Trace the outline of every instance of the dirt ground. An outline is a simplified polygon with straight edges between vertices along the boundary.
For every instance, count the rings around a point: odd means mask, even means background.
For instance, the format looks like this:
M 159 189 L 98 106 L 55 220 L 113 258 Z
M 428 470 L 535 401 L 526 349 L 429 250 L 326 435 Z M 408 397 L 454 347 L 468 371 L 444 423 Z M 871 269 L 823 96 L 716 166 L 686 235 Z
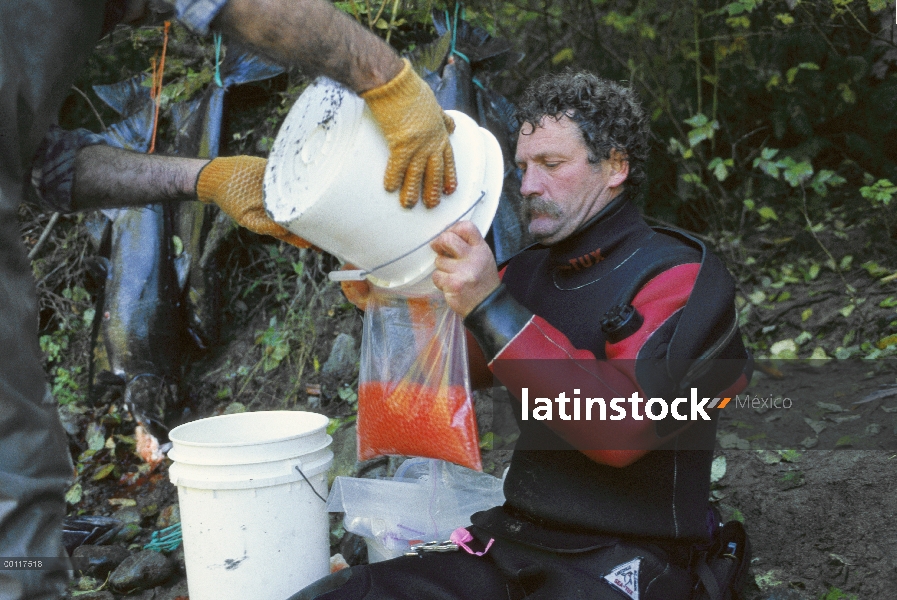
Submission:
M 894 364 L 853 362 L 801 363 L 778 364 L 781 377 L 760 376 L 747 391 L 751 397 L 791 397 L 792 409 L 779 418 L 775 409 L 733 411 L 722 418 L 718 438 L 718 455 L 726 458 L 726 472 L 714 485 L 713 495 L 725 518 L 743 520 L 753 546 L 753 571 L 755 583 L 747 597 L 751 600 L 826 599 L 886 600 L 897 597 L 897 444 L 897 394 L 859 405 L 852 404 L 895 382 Z M 768 438 L 777 435 L 786 441 L 801 440 L 812 448 L 797 444 L 779 446 Z M 814 430 L 805 419 L 822 429 L 814 446 Z M 837 406 L 845 407 L 844 412 L 834 411 Z

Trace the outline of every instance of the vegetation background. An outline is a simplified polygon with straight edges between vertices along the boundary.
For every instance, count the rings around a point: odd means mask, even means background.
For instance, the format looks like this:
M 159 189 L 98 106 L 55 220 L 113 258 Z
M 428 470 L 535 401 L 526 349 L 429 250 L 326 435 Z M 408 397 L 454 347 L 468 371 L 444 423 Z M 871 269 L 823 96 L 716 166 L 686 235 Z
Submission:
M 774 360 L 869 359 L 890 369 L 897 349 L 897 42 L 894 5 L 884 0 L 688 0 L 672 3 L 653 0 L 472 0 L 462 6 L 422 0 L 352 0 L 335 4 L 404 53 L 435 40 L 431 11 L 448 11 L 511 43 L 525 58 L 502 73 L 480 75 L 481 83 L 513 100 L 535 76 L 565 68 L 586 69 L 635 87 L 651 117 L 652 151 L 642 208 L 652 222 L 680 226 L 704 238 L 725 260 L 738 281 L 738 306 L 744 338 L 768 375 L 777 373 Z M 339 264 L 333 257 L 296 249 L 244 231 L 234 231 L 224 249 L 222 344 L 185 357 L 180 395 L 194 416 L 248 409 L 310 407 L 333 416 L 333 430 L 350 427 L 356 410 L 356 374 L 329 376 L 322 369 L 338 333 L 360 339 L 361 319 L 325 275 Z M 55 395 L 83 429 L 71 440 L 80 478 L 70 495 L 72 511 L 91 511 L 112 491 L 97 491 L 140 467 L 125 458 L 134 447 L 123 409 L 88 398 L 88 374 L 97 289 L 88 276 L 87 261 L 95 252 L 84 227 L 84 214 L 61 217 L 33 259 L 41 305 L 41 341 Z M 161 25 L 117 29 L 103 39 L 65 104 L 60 119 L 63 126 L 101 130 L 118 119 L 94 94 L 91 85 L 113 83 L 146 71 L 163 46 Z M 293 69 L 273 79 L 234 88 L 228 93 L 222 154 L 267 154 L 285 115 L 310 78 Z M 198 37 L 174 23 L 169 41 L 161 98 L 162 108 L 193 96 L 213 83 L 216 59 L 214 39 Z M 33 248 L 52 217 L 27 204 L 21 212 L 26 246 Z M 832 584 L 819 581 L 811 597 L 848 598 L 855 582 Z M 163 119 L 159 133 L 162 150 L 173 141 L 172 125 Z

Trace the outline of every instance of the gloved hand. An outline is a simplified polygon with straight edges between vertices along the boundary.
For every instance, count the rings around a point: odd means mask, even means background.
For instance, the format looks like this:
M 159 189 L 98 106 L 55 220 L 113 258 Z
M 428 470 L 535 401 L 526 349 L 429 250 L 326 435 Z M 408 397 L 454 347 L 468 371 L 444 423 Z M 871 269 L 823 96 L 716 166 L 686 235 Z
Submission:
M 297 236 L 270 219 L 265 210 L 263 200 L 263 178 L 267 160 L 251 156 L 237 156 L 235 157 L 220 157 L 212 160 L 200 171 L 196 186 L 198 199 L 206 203 L 213 202 L 240 225 L 259 234 L 271 236 L 300 248 L 312 247 L 311 243 Z
M 424 206 L 431 208 L 438 205 L 442 193 L 450 194 L 457 188 L 457 182 L 453 153 L 447 136 L 454 131 L 454 122 L 439 106 L 431 89 L 412 69 L 409 62 L 403 58 L 404 68 L 391 81 L 361 94 L 386 138 L 390 152 L 384 182 L 385 189 L 392 193 L 401 187 L 400 200 L 402 207 L 409 208 L 415 206 L 422 190 Z

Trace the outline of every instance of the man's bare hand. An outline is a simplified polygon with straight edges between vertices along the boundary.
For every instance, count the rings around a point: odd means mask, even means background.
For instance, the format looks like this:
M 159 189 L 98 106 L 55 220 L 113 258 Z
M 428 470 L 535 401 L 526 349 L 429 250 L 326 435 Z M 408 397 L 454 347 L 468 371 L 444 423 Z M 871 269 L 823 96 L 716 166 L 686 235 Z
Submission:
M 346 299 L 362 311 L 365 311 L 372 292 L 371 284 L 365 279 L 361 280 L 349 280 L 340 282 L 342 291 Z M 346 263 L 340 270 L 354 270 L 358 268 L 350 263 Z
M 495 260 L 491 250 L 474 224 L 469 221 L 464 221 L 453 225 L 431 243 L 431 247 L 438 255 L 435 262 L 436 268 L 432 278 L 435 286 L 443 292 L 449 307 L 464 318 L 500 285 L 500 281 Z

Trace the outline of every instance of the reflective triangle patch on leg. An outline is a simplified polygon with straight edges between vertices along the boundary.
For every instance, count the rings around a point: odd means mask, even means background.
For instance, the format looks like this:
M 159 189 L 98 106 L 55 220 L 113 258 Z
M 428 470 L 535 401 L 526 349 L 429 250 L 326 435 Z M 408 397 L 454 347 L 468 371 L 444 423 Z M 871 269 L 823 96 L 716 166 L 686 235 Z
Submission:
M 612 587 L 621 592 L 632 600 L 639 600 L 639 593 L 638 580 L 641 557 L 638 557 L 627 562 L 614 567 L 604 578 Z

